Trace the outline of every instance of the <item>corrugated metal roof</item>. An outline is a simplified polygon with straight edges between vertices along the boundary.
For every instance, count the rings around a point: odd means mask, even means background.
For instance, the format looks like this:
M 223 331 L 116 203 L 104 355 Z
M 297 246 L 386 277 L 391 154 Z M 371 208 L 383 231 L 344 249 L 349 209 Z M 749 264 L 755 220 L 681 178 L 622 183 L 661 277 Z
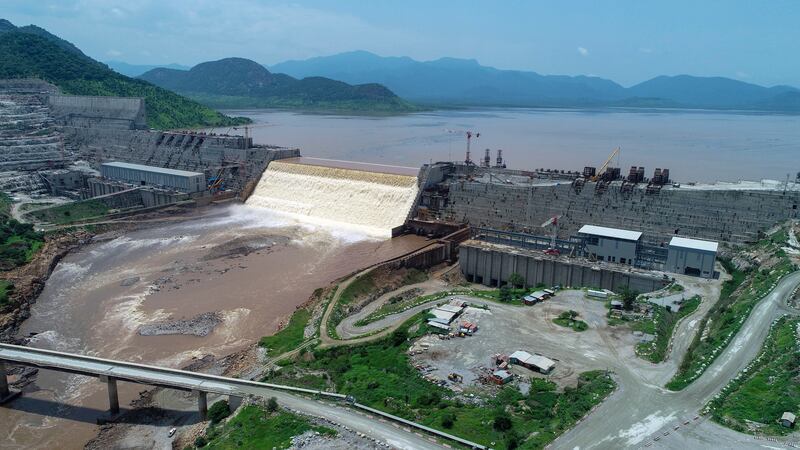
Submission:
M 541 369 L 549 370 L 555 366 L 555 362 L 543 356 L 539 355 L 531 355 L 530 353 L 523 351 L 516 351 L 509 356 L 509 357 L 517 360 L 528 365 L 532 365 Z
M 669 244 L 670 246 L 693 249 L 714 252 L 716 252 L 718 248 L 718 242 L 700 240 L 688 238 L 678 237 L 673 237 Z
M 129 163 L 115 161 L 115 162 L 102 163 L 101 166 L 117 167 L 122 168 L 166 174 L 186 177 L 203 176 L 202 173 L 173 169 Z
M 591 225 L 584 225 L 579 231 L 579 233 L 626 240 L 637 241 L 641 238 L 642 234 L 641 232 L 606 227 Z
M 443 311 L 445 311 L 451 313 L 459 313 L 464 309 L 462 308 L 464 307 L 447 304 L 437 307 L 436 309 Z

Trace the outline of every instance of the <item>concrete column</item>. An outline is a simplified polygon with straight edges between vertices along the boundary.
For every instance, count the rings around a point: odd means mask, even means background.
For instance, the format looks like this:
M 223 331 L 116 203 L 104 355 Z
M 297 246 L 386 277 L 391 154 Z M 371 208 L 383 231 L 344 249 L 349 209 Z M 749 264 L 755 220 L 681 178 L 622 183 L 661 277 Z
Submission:
M 111 414 L 115 414 L 119 413 L 119 402 L 117 384 L 116 379 L 111 377 L 105 376 L 101 376 L 100 379 L 102 382 L 106 382 L 107 386 L 109 402 L 109 410 Z
M 4 399 L 10 395 L 10 393 L 7 379 L 7 375 L 4 362 L 0 360 L 0 399 Z
M 201 420 L 205 421 L 207 418 L 207 393 L 202 391 L 193 391 L 197 395 L 198 403 L 198 409 Z

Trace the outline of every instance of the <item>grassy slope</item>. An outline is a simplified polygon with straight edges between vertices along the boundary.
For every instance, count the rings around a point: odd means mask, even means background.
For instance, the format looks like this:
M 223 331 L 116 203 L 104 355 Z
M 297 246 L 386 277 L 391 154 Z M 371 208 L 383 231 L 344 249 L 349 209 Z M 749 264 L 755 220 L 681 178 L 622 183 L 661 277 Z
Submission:
M 23 224 L 12 218 L 10 211 L 12 202 L 9 196 L 4 193 L 0 193 L 0 270 L 9 270 L 29 262 L 35 254 L 44 244 L 44 237 L 41 233 L 34 231 L 32 225 L 28 224 Z
M 264 337 L 260 340 L 259 344 L 267 349 L 267 355 L 273 357 L 292 350 L 301 344 L 304 340 L 304 330 L 312 314 L 307 309 L 298 309 L 292 316 L 289 322 L 285 328 L 271 336 Z
M 672 390 L 681 390 L 700 376 L 728 344 L 738 331 L 755 306 L 772 288 L 781 278 L 796 269 L 779 247 L 785 243 L 785 231 L 780 231 L 756 244 L 778 255 L 781 262 L 771 269 L 754 269 L 744 273 L 737 270 L 728 263 L 723 262 L 733 278 L 725 282 L 719 300 L 711 309 L 701 323 L 697 333 L 684 358 L 676 374 L 666 387 Z
M 307 371 L 313 374 L 324 372 L 325 376 L 307 375 L 299 380 L 293 376 L 278 372 L 268 376 L 267 380 L 306 386 L 324 386 L 329 378 L 338 392 L 354 395 L 359 402 L 484 444 L 496 442 L 495 448 L 501 449 L 508 448 L 509 441 L 518 437 L 529 437 L 519 448 L 541 448 L 571 426 L 614 389 L 614 382 L 599 371 L 582 374 L 579 386 L 559 393 L 551 382 L 543 381 L 535 382 L 530 394 L 526 396 L 513 387 L 506 387 L 497 396 L 484 396 L 485 406 L 468 405 L 448 398 L 451 392 L 427 381 L 410 365 L 407 352 L 410 342 L 403 339 L 394 339 L 394 335 L 389 338 L 373 343 L 350 347 L 344 347 L 315 352 L 313 361 L 297 361 L 286 368 L 290 372 Z M 492 425 L 496 415 L 509 415 L 513 425 L 513 431 L 504 432 L 495 430 Z M 401 328 L 413 338 L 422 332 L 418 331 L 423 320 L 421 315 L 411 319 Z M 451 429 L 442 425 L 447 416 L 453 419 Z
M 204 448 L 211 450 L 246 449 L 285 449 L 291 447 L 291 438 L 310 430 L 316 431 L 322 434 L 335 435 L 335 431 L 324 427 L 314 426 L 303 417 L 283 411 L 274 413 L 270 413 L 259 406 L 250 405 L 244 407 L 232 418 L 227 423 L 208 433 L 209 442 Z
M 83 55 L 66 50 L 47 38 L 27 33 L 13 31 L 0 35 L 0 78 L 39 77 L 59 86 L 65 94 L 140 97 L 145 97 L 147 111 L 148 125 L 153 128 L 161 129 L 209 126 L 226 126 L 248 122 L 248 119 L 228 117 L 184 97 L 141 80 L 132 79 L 116 73 L 106 66 Z
M 709 403 L 708 408 L 714 420 L 739 431 L 747 431 L 746 420 L 767 425 L 759 431 L 773 435 L 784 435 L 793 431 L 781 426 L 776 422 L 785 411 L 797 413 L 800 402 L 800 385 L 796 378 L 800 370 L 800 343 L 797 336 L 797 332 L 800 321 L 784 317 L 776 322 L 759 355 L 749 367 L 748 371 L 734 380 L 721 391 L 720 395 Z
M 38 210 L 30 213 L 37 221 L 46 222 L 54 224 L 64 224 L 83 220 L 103 216 L 109 212 L 109 208 L 101 202 L 94 200 L 85 200 Z
M 652 342 L 638 343 L 635 350 L 637 355 L 651 362 L 656 363 L 662 362 L 666 357 L 669 344 L 675 327 L 679 320 L 693 313 L 699 306 L 701 300 L 699 296 L 695 296 L 686 300 L 677 313 L 667 311 L 665 307 L 654 305 L 654 316 L 652 320 L 648 320 L 634 324 L 634 330 L 645 332 L 656 336 Z

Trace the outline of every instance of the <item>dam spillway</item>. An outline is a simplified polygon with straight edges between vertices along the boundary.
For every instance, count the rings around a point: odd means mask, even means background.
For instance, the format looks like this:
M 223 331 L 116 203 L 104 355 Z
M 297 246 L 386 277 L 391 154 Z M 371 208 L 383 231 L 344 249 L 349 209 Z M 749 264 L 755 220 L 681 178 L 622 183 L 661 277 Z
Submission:
M 270 163 L 246 204 L 251 206 L 264 208 L 296 218 L 304 222 L 318 225 L 349 228 L 377 237 L 391 237 L 392 229 L 403 225 L 416 200 L 419 189 L 416 169 L 306 158 L 293 158 Z

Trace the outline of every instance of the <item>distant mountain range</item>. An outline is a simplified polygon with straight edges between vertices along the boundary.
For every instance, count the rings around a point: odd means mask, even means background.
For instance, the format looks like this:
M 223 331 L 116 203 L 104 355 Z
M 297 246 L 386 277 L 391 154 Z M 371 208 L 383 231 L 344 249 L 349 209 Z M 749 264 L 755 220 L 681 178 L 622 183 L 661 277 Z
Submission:
M 158 68 L 164 68 L 180 70 L 189 70 L 191 66 L 186 66 L 178 64 L 152 65 L 140 65 L 130 64 L 120 61 L 115 61 L 105 61 L 105 64 L 115 71 L 129 77 L 137 77 L 151 70 Z
M 542 75 L 531 71 L 501 70 L 481 65 L 475 60 L 448 58 L 422 62 L 406 57 L 382 57 L 362 50 L 329 56 L 284 62 L 268 67 L 272 70 L 296 77 L 321 76 L 349 83 L 375 82 L 383 84 L 400 96 L 411 101 L 432 105 L 576 107 L 597 106 L 664 107 L 762 110 L 800 112 L 800 90 L 789 86 L 777 86 L 769 88 L 722 77 L 660 76 L 628 88 L 607 79 L 585 76 Z
M 297 79 L 281 73 L 272 73 L 260 64 L 245 58 L 227 58 L 221 60 L 201 63 L 187 71 L 165 68 L 156 68 L 142 74 L 139 78 L 164 88 L 178 92 L 207 105 L 219 108 L 289 108 L 335 110 L 381 111 L 392 112 L 412 111 L 416 108 L 380 84 L 370 83 L 353 85 L 327 78 L 314 76 Z
M 31 25 L 18 28 L 6 20 L 0 19 L 0 79 L 9 78 L 38 77 L 56 85 L 66 94 L 83 95 L 143 97 L 146 102 L 148 125 L 153 128 L 163 129 L 235 125 L 249 122 L 249 119 L 229 117 L 191 100 L 142 80 L 130 78 L 112 71 L 105 65 L 90 58 L 72 44 L 38 27 Z

